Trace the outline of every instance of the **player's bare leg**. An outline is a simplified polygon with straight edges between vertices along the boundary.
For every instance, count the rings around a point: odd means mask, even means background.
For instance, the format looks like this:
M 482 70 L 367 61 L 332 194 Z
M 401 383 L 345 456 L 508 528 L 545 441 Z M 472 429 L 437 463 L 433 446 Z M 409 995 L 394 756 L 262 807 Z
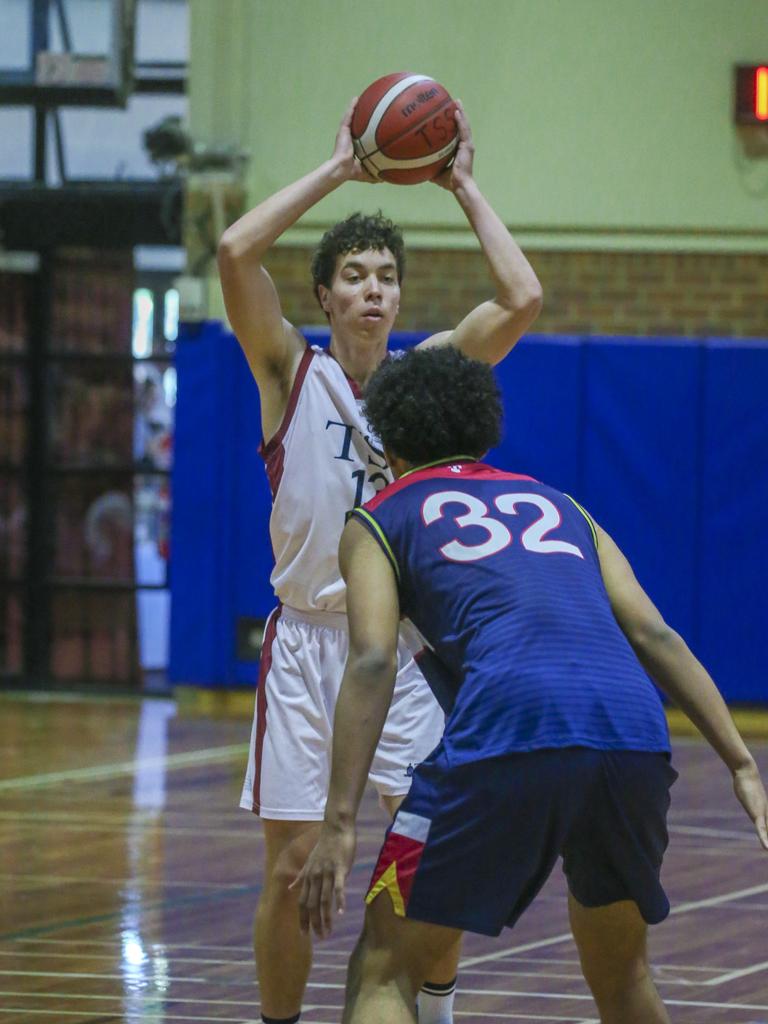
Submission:
M 599 1009 L 601 1024 L 670 1024 L 670 1019 L 650 975 L 646 947 L 647 927 L 634 901 L 623 901 L 599 908 L 584 908 L 569 893 L 569 914 L 572 931 L 578 947 L 583 973 Z
M 456 941 L 434 964 L 424 982 L 424 989 L 418 993 L 417 1003 L 419 1012 L 418 1017 L 420 1024 L 449 1024 L 453 1019 L 453 1005 L 458 968 L 461 951 L 461 933 L 457 933 Z M 381 802 L 392 819 L 405 796 L 391 796 L 381 795 Z
M 435 965 L 460 943 L 462 933 L 458 930 L 411 920 L 397 916 L 387 895 L 383 893 L 366 908 L 363 931 L 349 964 L 343 1024 L 413 1024 L 416 1020 L 416 997 L 426 978 L 432 974 Z
M 321 822 L 294 822 L 262 819 L 266 850 L 264 883 L 254 923 L 254 947 L 260 991 L 261 1011 L 264 1016 L 280 1019 L 289 1018 L 299 1013 L 312 961 L 312 949 L 310 937 L 299 929 L 298 891 L 288 889 L 304 864 L 318 837 Z

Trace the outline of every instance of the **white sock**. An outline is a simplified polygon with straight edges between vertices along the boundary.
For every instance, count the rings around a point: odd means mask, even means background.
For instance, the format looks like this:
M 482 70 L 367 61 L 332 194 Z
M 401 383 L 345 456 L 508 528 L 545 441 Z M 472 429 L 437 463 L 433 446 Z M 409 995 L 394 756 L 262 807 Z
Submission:
M 453 1024 L 453 1008 L 456 984 L 456 977 L 451 982 L 444 984 L 426 982 L 420 991 L 417 1000 L 419 1024 Z

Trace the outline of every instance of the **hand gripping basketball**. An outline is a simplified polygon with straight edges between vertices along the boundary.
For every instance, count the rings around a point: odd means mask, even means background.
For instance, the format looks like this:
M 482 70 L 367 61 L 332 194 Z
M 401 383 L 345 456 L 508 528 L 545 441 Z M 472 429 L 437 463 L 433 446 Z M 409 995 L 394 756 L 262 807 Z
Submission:
M 474 147 L 470 127 L 461 100 L 456 101 L 455 119 L 458 131 L 458 147 L 454 157 L 449 166 L 433 179 L 434 183 L 452 192 L 456 191 L 470 181 L 473 175 Z
M 364 181 L 368 183 L 377 184 L 378 180 L 371 175 L 363 166 L 355 155 L 351 131 L 352 118 L 358 101 L 358 97 L 354 97 L 345 112 L 338 130 L 331 159 L 337 163 L 344 180 Z

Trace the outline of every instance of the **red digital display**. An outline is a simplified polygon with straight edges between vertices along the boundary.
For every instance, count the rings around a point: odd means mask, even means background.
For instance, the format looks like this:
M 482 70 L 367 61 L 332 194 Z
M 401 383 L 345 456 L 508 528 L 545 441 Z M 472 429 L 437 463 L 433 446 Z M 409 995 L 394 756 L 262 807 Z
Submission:
M 755 101 L 754 108 L 757 119 L 763 121 L 768 121 L 768 67 L 763 66 L 756 68 L 755 77 Z
M 747 124 L 768 124 L 768 63 L 761 65 L 740 65 L 735 68 L 735 118 L 738 123 Z

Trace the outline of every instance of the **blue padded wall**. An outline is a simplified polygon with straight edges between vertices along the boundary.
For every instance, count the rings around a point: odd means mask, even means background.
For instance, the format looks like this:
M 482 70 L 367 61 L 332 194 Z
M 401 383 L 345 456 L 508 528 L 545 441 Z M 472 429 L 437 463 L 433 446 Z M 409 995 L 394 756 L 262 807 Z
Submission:
M 768 702 L 768 676 L 761 638 L 768 624 L 768 590 L 762 580 L 768 568 L 768 547 L 760 530 L 768 493 L 768 343 L 607 338 L 539 337 L 524 339 L 497 370 L 505 405 L 505 436 L 488 461 L 543 479 L 579 499 L 625 551 L 648 594 L 709 668 L 729 701 Z M 268 582 L 272 561 L 268 530 L 269 492 L 258 448 L 260 433 L 258 393 L 235 339 L 216 322 L 183 332 L 178 345 L 178 403 L 173 487 L 171 679 L 211 686 L 253 684 L 258 666 L 236 658 L 235 628 L 239 616 L 266 617 L 274 602 Z M 424 335 L 412 332 L 393 336 L 395 347 L 413 344 Z M 326 328 L 305 332 L 314 344 L 328 341 Z
M 705 371 L 701 455 L 701 516 L 698 541 L 697 575 L 694 582 L 698 621 L 697 652 L 731 701 L 768 702 L 768 534 L 765 529 L 768 497 L 768 346 L 762 343 L 712 342 L 708 345 Z
M 692 580 L 695 562 L 697 503 L 698 401 L 701 373 L 701 345 L 694 343 L 668 341 L 655 345 L 636 340 L 600 338 L 586 344 L 585 406 L 586 410 L 583 444 L 584 469 L 580 500 L 614 539 L 635 568 L 639 580 L 672 626 L 691 638 L 694 622 Z
M 270 493 L 258 448 L 261 438 L 259 394 L 236 339 L 214 322 L 198 328 L 184 328 L 178 340 L 176 362 L 179 383 L 176 416 L 171 552 L 171 630 L 169 675 L 172 681 L 210 686 L 253 683 L 255 667 L 236 658 L 236 621 L 239 616 L 263 617 L 274 603 L 269 577 L 273 560 L 269 538 Z
M 497 370 L 504 401 L 504 433 L 502 443 L 489 457 L 488 462 L 535 477 L 575 496 L 582 490 L 582 459 L 584 419 L 583 394 L 584 348 L 579 339 L 538 337 L 534 340 L 522 340 L 515 349 L 514 358 L 504 362 Z

